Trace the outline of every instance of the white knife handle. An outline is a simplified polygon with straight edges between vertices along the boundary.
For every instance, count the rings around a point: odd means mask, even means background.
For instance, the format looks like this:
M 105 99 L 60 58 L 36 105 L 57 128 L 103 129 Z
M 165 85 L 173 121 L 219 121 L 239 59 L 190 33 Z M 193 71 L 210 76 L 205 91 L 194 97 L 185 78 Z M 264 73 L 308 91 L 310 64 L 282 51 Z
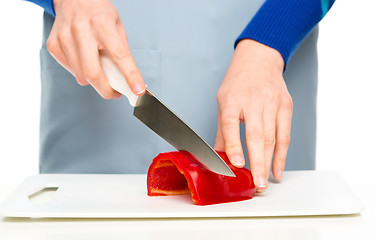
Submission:
M 138 96 L 134 94 L 127 83 L 126 79 L 125 78 L 116 65 L 108 53 L 104 51 L 100 51 L 100 56 L 101 62 L 104 72 L 106 75 L 109 81 L 111 87 L 118 92 L 126 96 L 128 99 L 131 106 L 135 107 L 138 97 Z

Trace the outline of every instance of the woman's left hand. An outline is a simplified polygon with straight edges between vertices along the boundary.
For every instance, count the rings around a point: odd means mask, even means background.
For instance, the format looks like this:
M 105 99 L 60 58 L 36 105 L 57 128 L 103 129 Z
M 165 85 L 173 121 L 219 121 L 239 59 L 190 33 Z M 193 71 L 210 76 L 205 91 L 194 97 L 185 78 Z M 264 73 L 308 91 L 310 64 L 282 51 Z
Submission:
M 245 39 L 238 43 L 230 66 L 225 76 L 217 95 L 218 108 L 218 126 L 215 149 L 221 151 L 225 151 L 234 166 L 243 167 L 245 162 L 240 136 L 240 123 L 245 122 L 246 142 L 250 164 L 250 168 L 254 178 L 254 182 L 258 192 L 264 192 L 267 187 L 271 163 L 273 157 L 273 175 L 278 181 L 282 178 L 287 152 L 289 146 L 293 105 L 292 100 L 283 78 L 284 62 L 280 53 L 276 50 L 253 40 Z

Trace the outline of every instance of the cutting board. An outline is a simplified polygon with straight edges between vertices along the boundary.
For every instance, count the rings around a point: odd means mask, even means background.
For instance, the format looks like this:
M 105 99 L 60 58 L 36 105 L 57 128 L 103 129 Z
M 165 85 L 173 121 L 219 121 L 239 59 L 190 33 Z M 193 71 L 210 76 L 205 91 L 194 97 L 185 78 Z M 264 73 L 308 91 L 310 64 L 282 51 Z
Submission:
M 148 197 L 146 187 L 146 175 L 62 174 L 44 174 L 28 177 L 0 207 L 0 215 L 8 217 L 64 218 L 185 218 L 208 217 L 242 217 L 275 216 L 331 215 L 344 214 L 353 214 L 362 212 L 364 208 L 361 203 L 338 173 L 325 171 L 290 171 L 285 173 L 281 183 L 271 180 L 267 191 L 262 194 L 256 194 L 254 198 L 246 201 L 204 206 L 193 205 L 190 195 L 170 196 Z M 51 195 L 44 199 L 42 195 Z M 43 194 L 38 195 L 44 188 Z

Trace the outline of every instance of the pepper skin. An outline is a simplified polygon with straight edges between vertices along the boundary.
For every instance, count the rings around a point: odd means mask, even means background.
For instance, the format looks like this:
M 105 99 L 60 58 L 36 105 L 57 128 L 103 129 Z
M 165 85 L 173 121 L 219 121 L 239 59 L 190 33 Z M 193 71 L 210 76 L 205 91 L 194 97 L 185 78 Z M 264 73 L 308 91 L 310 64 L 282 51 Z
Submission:
M 240 201 L 250 199 L 254 196 L 256 190 L 251 172 L 245 168 L 237 168 L 231 165 L 228 158 L 224 152 L 217 152 L 228 165 L 237 177 L 231 177 L 217 174 L 207 169 L 195 159 L 192 155 L 187 152 L 179 151 L 172 152 L 160 153 L 153 161 L 149 168 L 147 176 L 147 187 L 149 196 L 159 196 L 174 195 L 191 194 L 193 202 L 198 205 L 206 205 L 231 202 Z

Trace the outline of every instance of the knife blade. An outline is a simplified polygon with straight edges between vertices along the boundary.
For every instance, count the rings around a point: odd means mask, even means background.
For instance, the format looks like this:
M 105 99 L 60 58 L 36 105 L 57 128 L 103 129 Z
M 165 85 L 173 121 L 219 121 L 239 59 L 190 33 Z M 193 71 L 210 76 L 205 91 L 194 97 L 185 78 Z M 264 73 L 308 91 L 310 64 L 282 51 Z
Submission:
M 133 115 L 166 141 L 178 150 L 181 151 L 186 151 L 193 155 L 198 161 L 211 171 L 222 175 L 235 176 L 229 167 L 211 147 L 208 143 L 201 138 L 196 132 L 167 107 L 155 96 L 148 90 L 147 90 L 145 94 L 139 97 L 134 109 Z
M 106 52 L 101 51 L 100 56 L 103 69 L 109 81 L 112 88 L 126 96 L 128 98 L 129 102 L 134 108 L 133 115 L 172 146 L 181 151 L 186 151 L 193 155 L 197 161 L 198 161 L 209 170 L 222 175 L 235 177 L 235 175 L 224 161 L 205 140 L 200 137 L 195 131 L 165 105 L 153 94 L 148 89 L 143 96 L 137 96 L 133 94 L 122 74 L 110 57 Z

